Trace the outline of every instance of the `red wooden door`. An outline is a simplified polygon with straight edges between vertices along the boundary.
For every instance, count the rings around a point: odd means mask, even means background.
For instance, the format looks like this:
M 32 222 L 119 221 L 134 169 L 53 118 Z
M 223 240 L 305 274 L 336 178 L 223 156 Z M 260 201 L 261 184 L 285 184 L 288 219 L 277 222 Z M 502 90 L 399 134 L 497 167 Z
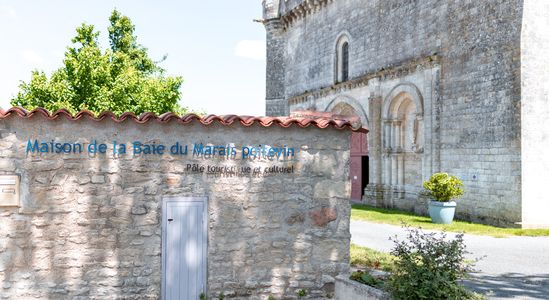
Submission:
M 351 135 L 350 155 L 351 155 L 350 167 L 351 185 L 351 200 L 361 200 L 363 193 L 363 180 L 365 180 L 362 175 L 363 175 L 363 157 L 368 155 L 368 151 L 367 134 L 363 133 L 358 133 L 356 132 Z

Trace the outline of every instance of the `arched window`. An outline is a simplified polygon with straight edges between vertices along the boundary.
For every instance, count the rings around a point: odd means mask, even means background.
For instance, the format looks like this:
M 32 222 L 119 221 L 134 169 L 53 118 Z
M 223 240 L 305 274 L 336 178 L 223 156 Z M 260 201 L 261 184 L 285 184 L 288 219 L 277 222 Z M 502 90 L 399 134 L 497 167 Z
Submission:
M 349 78 L 349 41 L 346 35 L 342 35 L 338 40 L 336 47 L 335 75 L 335 83 L 346 82 Z
M 348 80 L 349 66 L 349 47 L 348 42 L 344 42 L 342 46 L 341 52 L 342 60 L 341 80 L 343 82 Z

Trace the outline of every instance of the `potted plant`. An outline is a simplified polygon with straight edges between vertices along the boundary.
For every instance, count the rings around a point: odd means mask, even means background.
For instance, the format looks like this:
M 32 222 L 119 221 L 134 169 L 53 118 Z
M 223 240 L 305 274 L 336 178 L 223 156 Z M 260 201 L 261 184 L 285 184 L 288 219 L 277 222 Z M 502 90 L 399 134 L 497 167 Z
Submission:
M 456 202 L 450 200 L 459 198 L 464 192 L 462 181 L 455 176 L 450 175 L 446 173 L 435 173 L 428 180 L 423 183 L 423 186 L 427 193 L 431 198 L 429 204 L 428 211 L 433 223 L 444 224 L 449 224 L 452 222 L 455 212 Z

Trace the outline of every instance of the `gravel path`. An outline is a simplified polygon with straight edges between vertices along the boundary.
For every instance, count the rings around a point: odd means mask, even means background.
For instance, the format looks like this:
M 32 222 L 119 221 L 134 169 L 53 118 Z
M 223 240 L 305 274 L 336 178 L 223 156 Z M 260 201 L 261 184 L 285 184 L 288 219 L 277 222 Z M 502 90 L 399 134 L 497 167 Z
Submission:
M 497 238 L 485 236 L 465 235 L 464 239 L 471 258 L 481 258 L 474 268 L 478 271 L 472 274 L 473 279 L 464 283 L 471 288 L 486 295 L 491 299 L 549 299 L 549 237 L 519 237 Z M 391 250 L 394 244 L 388 238 L 396 236 L 400 239 L 404 239 L 406 235 L 405 230 L 399 226 L 358 221 L 351 221 L 352 243 L 387 252 Z M 455 233 L 448 233 L 448 237 L 454 237 Z

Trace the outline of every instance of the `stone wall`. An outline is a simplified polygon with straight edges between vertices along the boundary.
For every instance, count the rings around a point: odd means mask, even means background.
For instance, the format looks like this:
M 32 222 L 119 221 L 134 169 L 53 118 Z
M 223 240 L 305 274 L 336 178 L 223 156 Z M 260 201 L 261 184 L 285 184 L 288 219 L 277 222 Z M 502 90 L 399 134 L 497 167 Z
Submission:
M 271 294 L 277 299 L 296 299 L 296 291 L 303 289 L 312 297 L 322 298 L 333 293 L 334 277 L 349 270 L 349 221 L 348 142 L 350 131 L 329 129 L 270 126 L 272 127 L 210 124 L 206 126 L 196 122 L 185 125 L 176 122 L 162 123 L 151 121 L 141 124 L 128 120 L 118 124 L 110 120 L 97 121 L 84 118 L 77 121 L 69 121 L 61 117 L 52 121 L 38 115 L 29 119 L 12 116 L 0 122 L 0 173 L 21 175 L 21 207 L 0 207 L 0 299 L 46 298 L 55 299 L 159 299 L 161 291 L 161 242 L 162 198 L 174 196 L 208 196 L 208 235 L 207 258 L 208 297 L 217 297 L 221 291 L 227 296 L 242 299 L 265 299 Z M 174 143 L 212 143 L 216 145 L 285 145 L 296 148 L 296 161 L 251 161 L 197 158 L 192 156 L 164 155 L 142 155 L 134 157 L 128 148 L 128 154 L 113 158 L 112 141 L 130 146 L 133 141 L 170 145 Z M 258 167 L 294 165 L 294 173 L 263 176 L 223 177 L 197 173 L 188 170 L 187 163 L 204 165 L 228 165 Z M 82 153 L 60 154 L 44 153 L 26 154 L 27 139 L 61 142 L 108 143 L 107 153 L 92 155 Z
M 356 300 L 387 300 L 392 299 L 388 293 L 370 286 L 350 279 L 350 275 L 346 274 L 347 275 L 338 275 L 336 278 L 336 289 L 335 300 L 347 300 L 351 299 Z
M 428 108 L 422 118 L 426 122 L 425 143 L 430 149 L 424 148 L 423 177 L 439 170 L 458 175 L 465 183 L 467 190 L 458 207 L 458 214 L 461 218 L 495 224 L 516 226 L 522 219 L 521 180 L 521 29 L 523 0 L 500 1 L 394 0 L 369 0 L 307 1 L 289 1 L 279 17 L 284 26 L 283 58 L 285 62 L 284 94 L 289 107 L 326 109 L 326 103 L 347 97 L 353 102 L 370 104 L 364 105 L 371 131 L 370 140 L 376 136 L 374 119 L 386 102 L 392 90 L 403 84 L 412 84 Z M 348 83 L 334 84 L 336 42 L 342 34 L 349 38 L 350 78 Z M 371 179 L 379 178 L 373 193 L 390 195 L 403 189 L 393 184 L 380 186 L 384 175 L 380 173 L 383 151 L 371 142 L 369 150 L 378 152 L 370 155 Z M 392 206 L 393 200 L 385 199 L 383 205 Z M 371 104 L 377 101 L 382 102 L 376 107 Z M 276 71 L 268 68 L 267 73 Z

